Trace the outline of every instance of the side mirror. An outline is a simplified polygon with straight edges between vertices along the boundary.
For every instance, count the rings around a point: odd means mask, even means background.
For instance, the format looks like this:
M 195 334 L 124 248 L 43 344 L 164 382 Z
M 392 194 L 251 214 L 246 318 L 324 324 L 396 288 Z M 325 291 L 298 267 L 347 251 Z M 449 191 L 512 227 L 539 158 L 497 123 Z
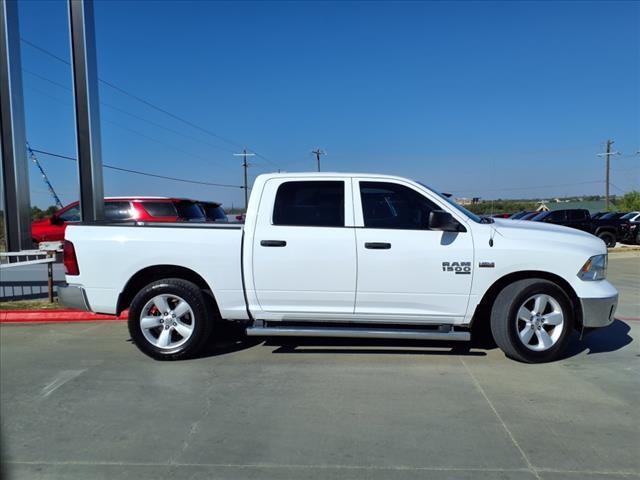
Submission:
M 435 230 L 439 230 L 449 232 L 457 232 L 462 231 L 460 223 L 456 220 L 453 217 L 450 213 L 440 210 L 432 210 L 429 215 L 429 228 Z
M 50 223 L 53 225 L 58 225 L 62 223 L 62 222 L 59 217 L 55 214 L 52 214 L 50 218 Z

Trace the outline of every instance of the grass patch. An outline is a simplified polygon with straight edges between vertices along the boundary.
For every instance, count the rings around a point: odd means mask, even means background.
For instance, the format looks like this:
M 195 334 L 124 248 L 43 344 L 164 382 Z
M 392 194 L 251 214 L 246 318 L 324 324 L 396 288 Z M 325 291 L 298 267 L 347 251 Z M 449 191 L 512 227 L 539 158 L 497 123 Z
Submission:
M 8 301 L 4 301 L 0 302 L 0 310 L 54 310 L 68 308 L 58 303 L 54 298 L 54 303 L 50 303 L 47 299 L 42 300 L 38 299 L 39 300 L 30 300 Z

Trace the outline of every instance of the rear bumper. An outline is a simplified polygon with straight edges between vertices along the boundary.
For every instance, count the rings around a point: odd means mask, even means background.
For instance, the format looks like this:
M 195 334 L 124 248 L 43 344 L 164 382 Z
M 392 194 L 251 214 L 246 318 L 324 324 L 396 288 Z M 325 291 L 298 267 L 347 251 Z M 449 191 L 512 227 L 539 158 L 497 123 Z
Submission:
M 591 328 L 604 327 L 609 325 L 613 322 L 618 300 L 618 293 L 612 296 L 603 298 L 582 298 L 580 299 L 583 317 L 583 328 Z
M 83 288 L 78 286 L 68 285 L 58 286 L 58 301 L 65 306 L 86 311 L 91 311 Z

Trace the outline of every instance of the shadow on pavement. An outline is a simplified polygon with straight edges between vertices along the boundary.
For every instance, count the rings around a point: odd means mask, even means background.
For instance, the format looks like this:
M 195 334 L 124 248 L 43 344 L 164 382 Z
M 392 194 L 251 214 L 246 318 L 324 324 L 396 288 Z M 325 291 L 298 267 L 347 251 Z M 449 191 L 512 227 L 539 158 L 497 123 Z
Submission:
M 247 337 L 242 325 L 224 322 L 217 325 L 213 333 L 214 342 L 197 358 L 218 356 L 248 349 L 260 344 L 276 347 L 272 353 L 279 354 L 359 354 L 402 355 L 431 355 L 486 356 L 488 351 L 497 348 L 486 328 L 472 328 L 472 342 L 464 342 L 384 339 L 287 337 Z M 589 355 L 616 351 L 631 343 L 633 339 L 630 335 L 630 326 L 623 321 L 615 320 L 610 326 L 594 330 L 580 340 L 577 333 L 572 336 L 565 352 L 561 358 L 566 359 L 587 351 Z
M 270 338 L 265 341 L 265 345 L 278 347 L 271 353 L 280 354 L 354 354 L 409 355 L 441 355 L 486 356 L 487 352 L 471 350 L 475 347 L 470 342 L 453 342 L 439 341 L 409 340 L 334 338 L 308 338 L 302 337 L 292 338 Z
M 562 358 L 570 358 L 587 350 L 588 355 L 595 354 L 613 352 L 619 350 L 633 341 L 629 333 L 631 328 L 626 322 L 616 319 L 609 327 L 595 329 L 586 335 L 580 340 L 578 335 L 573 335 Z
M 244 331 L 245 327 L 231 322 L 219 322 L 215 324 L 212 335 L 213 340 L 209 345 L 197 358 L 204 358 L 222 355 L 244 350 L 255 346 L 262 343 L 262 339 L 257 338 L 247 337 Z

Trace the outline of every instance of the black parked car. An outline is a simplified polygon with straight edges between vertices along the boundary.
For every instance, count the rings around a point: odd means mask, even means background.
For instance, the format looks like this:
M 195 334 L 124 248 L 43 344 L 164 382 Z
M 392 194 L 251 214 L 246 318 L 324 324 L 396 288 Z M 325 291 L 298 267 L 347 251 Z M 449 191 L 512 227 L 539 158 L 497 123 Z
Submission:
M 539 212 L 524 211 L 520 211 L 515 213 L 508 218 L 513 219 L 524 219 L 525 216 L 530 215 L 536 214 Z
M 528 212 L 519 219 L 522 220 L 531 220 L 539 214 L 541 212 Z
M 594 219 L 590 216 L 588 209 L 567 209 L 544 212 L 539 214 L 532 218 L 532 221 L 537 221 L 556 224 L 578 229 L 595 235 L 602 239 L 608 247 L 613 247 L 619 241 L 626 241 L 635 240 L 639 226 L 621 218 L 605 218 L 606 216 Z M 611 217 L 618 217 L 616 214 Z
M 200 201 L 199 204 L 205 215 L 208 222 L 213 222 L 224 223 L 228 222 L 228 218 L 222 207 L 220 203 L 212 202 L 208 202 Z
M 608 212 L 596 218 L 602 220 L 612 220 L 619 219 L 626 215 L 627 212 Z

